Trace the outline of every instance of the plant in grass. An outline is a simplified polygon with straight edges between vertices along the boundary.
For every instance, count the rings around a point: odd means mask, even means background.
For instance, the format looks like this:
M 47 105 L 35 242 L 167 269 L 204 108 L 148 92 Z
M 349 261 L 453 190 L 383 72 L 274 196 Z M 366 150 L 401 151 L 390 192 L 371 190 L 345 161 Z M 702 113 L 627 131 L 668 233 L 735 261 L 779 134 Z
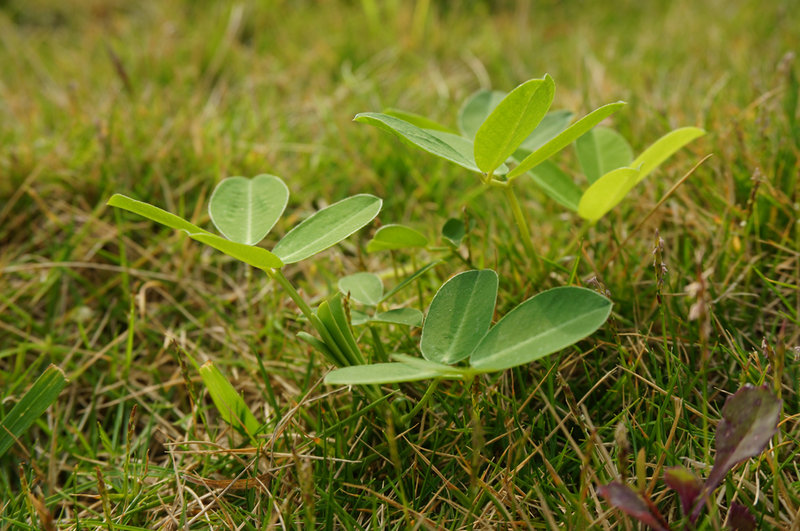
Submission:
M 382 384 L 431 379 L 457 379 L 470 382 L 479 374 L 499 371 L 532 362 L 575 343 L 591 334 L 605 322 L 611 312 L 611 301 L 589 289 L 572 286 L 554 288 L 535 295 L 514 308 L 491 327 L 497 295 L 498 275 L 491 269 L 466 271 L 456 275 L 444 283 L 433 298 L 423 326 L 420 344 L 423 359 L 403 354 L 392 354 L 389 362 L 339 368 L 329 373 L 324 381 L 329 384 Z
M 348 296 L 350 301 L 355 301 L 372 310 L 370 314 L 350 308 L 350 323 L 355 326 L 371 323 L 383 323 L 417 327 L 421 325 L 423 317 L 422 312 L 413 308 L 396 308 L 383 311 L 378 311 L 381 305 L 400 290 L 396 288 L 385 294 L 383 282 L 379 276 L 368 272 L 361 272 L 341 278 L 338 282 L 338 287 L 341 293 Z M 401 283 L 398 287 L 402 289 L 408 283 Z
M 356 115 L 355 121 L 371 124 L 389 132 L 422 149 L 478 174 L 484 186 L 503 189 L 528 254 L 535 258 L 528 222 L 513 190 L 513 182 L 522 175 L 530 176 L 547 195 L 591 222 L 596 221 L 622 200 L 631 189 L 678 149 L 705 132 L 692 126 L 667 133 L 634 160 L 626 141 L 618 135 L 607 130 L 586 136 L 598 124 L 624 105 L 621 101 L 602 106 L 571 124 L 572 113 L 563 110 L 548 112 L 554 98 L 555 86 L 553 79 L 546 74 L 543 78 L 526 81 L 507 94 L 495 91 L 480 91 L 467 100 L 460 110 L 458 132 L 415 114 L 394 110 L 381 113 L 367 112 Z M 590 182 L 589 188 L 583 191 L 549 159 L 575 141 L 579 141 L 579 155 Z
M 363 364 L 365 360 L 355 341 L 347 319 L 341 296 L 335 296 L 321 303 L 316 310 L 312 310 L 281 270 L 284 265 L 296 263 L 311 257 L 340 242 L 372 221 L 380 210 L 383 201 L 369 194 L 360 194 L 344 199 L 317 212 L 293 228 L 270 250 L 256 246 L 269 232 L 281 216 L 288 202 L 289 192 L 284 182 L 276 176 L 263 174 L 253 178 L 229 177 L 220 182 L 212 194 L 209 204 L 209 212 L 212 222 L 223 236 L 209 232 L 178 216 L 149 204 L 118 194 L 111 197 L 108 204 L 137 214 L 170 228 L 185 232 L 190 237 L 245 263 L 262 270 L 284 288 L 319 335 L 319 339 L 308 334 L 305 339 L 312 342 L 335 365 L 340 367 Z M 199 370 L 223 418 L 252 435 L 253 421 L 242 408 L 243 402 L 216 368 L 206 365 Z
M 741 462 L 761 453 L 777 430 L 782 402 L 765 385 L 760 387 L 746 386 L 727 398 L 722 410 L 722 419 L 717 426 L 716 437 L 716 454 L 713 468 L 704 482 L 688 469 L 678 466 L 666 470 L 664 480 L 668 487 L 677 492 L 683 513 L 688 519 L 687 527 L 693 528 L 705 506 L 709 505 L 712 494 L 732 469 Z M 670 529 L 669 524 L 646 493 L 637 491 L 619 480 L 599 487 L 598 492 L 611 504 L 634 518 L 656 530 L 665 531 Z M 739 530 L 756 529 L 756 521 L 748 509 L 737 501 L 730 505 L 727 519 L 729 528 Z

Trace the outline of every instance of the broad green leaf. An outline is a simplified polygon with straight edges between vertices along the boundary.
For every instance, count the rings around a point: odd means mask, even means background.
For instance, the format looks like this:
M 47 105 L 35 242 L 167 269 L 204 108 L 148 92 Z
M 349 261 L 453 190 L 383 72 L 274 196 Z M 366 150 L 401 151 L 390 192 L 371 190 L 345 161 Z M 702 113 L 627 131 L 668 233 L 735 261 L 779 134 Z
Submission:
M 371 306 L 376 306 L 382 299 L 384 289 L 382 281 L 377 275 L 366 272 L 361 272 L 341 278 L 338 283 L 339 290 L 345 295 L 349 294 L 352 300 Z
M 529 155 L 508 173 L 507 178 L 510 180 L 537 166 L 566 147 L 624 105 L 622 101 L 603 106 L 590 113 L 571 125 L 541 147 Z
M 411 124 L 423 129 L 435 130 L 443 132 L 455 134 L 457 132 L 452 129 L 426 117 L 418 114 L 392 108 L 384 110 L 384 114 L 403 120 Z
M 227 379 L 212 362 L 208 361 L 199 368 L 200 375 L 221 417 L 232 426 L 238 430 L 245 432 L 252 439 L 259 430 L 260 424 L 245 403 L 241 395 L 239 395 Z
M 382 203 L 381 199 L 368 194 L 360 194 L 345 199 L 317 212 L 296 226 L 278 242 L 272 251 L 286 264 L 295 263 L 314 255 L 338 243 L 363 227 L 375 218 L 380 210 Z
M 501 319 L 482 339 L 470 356 L 471 367 L 484 371 L 498 371 L 528 363 L 560 350 L 588 336 L 603 324 L 609 316 L 612 304 L 609 300 L 593 291 L 585 288 L 568 286 L 551 289 L 538 294 L 519 305 Z
M 135 200 L 120 194 L 116 194 L 108 200 L 108 205 L 124 209 L 173 229 L 185 231 L 191 238 L 206 244 L 232 257 L 258 268 L 264 269 L 279 268 L 284 264 L 278 257 L 265 249 L 231 241 L 209 232 L 173 214 L 144 202 Z
M 474 162 L 474 146 L 472 141 L 464 137 L 451 133 L 433 130 L 426 130 L 427 132 L 454 148 L 467 160 Z M 501 164 L 494 172 L 495 175 L 503 175 L 507 173 L 509 169 L 505 164 Z
M 547 112 L 553 100 L 555 88 L 554 82 L 548 74 L 542 79 L 530 80 L 518 86 L 503 99 L 486 119 L 475 135 L 474 152 L 476 165 L 485 173 L 490 174 L 515 152 L 522 143 L 535 129 Z
M 472 351 L 489 329 L 493 315 L 497 292 L 498 278 L 494 271 L 486 269 L 466 271 L 451 278 L 438 290 L 431 304 L 423 327 L 420 348 L 424 358 L 437 363 L 452 364 L 468 357 Z
M 178 216 L 162 209 L 141 201 L 136 200 L 121 194 L 115 194 L 108 200 L 107 205 L 123 209 L 132 212 L 170 228 L 184 231 L 189 234 L 194 234 L 208 232 Z
M 195 234 L 188 234 L 192 239 L 201 242 L 251 266 L 265 270 L 279 268 L 285 264 L 273 253 L 263 248 L 244 244 L 231 241 L 220 236 L 206 232 L 202 232 Z
M 51 364 L 35 381 L 31 387 L 10 410 L 0 423 L 0 456 L 6 453 L 14 444 L 47 409 L 56 400 L 68 381 L 63 371 L 58 367 Z
M 572 112 L 565 110 L 555 110 L 547 113 L 536 128 L 523 142 L 519 147 L 529 152 L 533 152 L 554 138 L 567 128 L 573 116 Z
M 545 192 L 545 194 L 570 210 L 577 211 L 582 194 L 581 190 L 574 182 L 572 178 L 551 161 L 546 160 L 528 172 L 528 173 L 536 184 Z
M 366 250 L 369 253 L 380 251 L 405 249 L 412 248 L 423 248 L 428 245 L 428 241 L 426 237 L 418 231 L 402 225 L 396 224 L 392 224 L 383 226 L 376 232 L 372 240 L 368 242 Z
M 394 360 L 414 367 L 423 368 L 437 371 L 439 374 L 448 375 L 452 377 L 459 378 L 463 377 L 465 374 L 464 368 L 435 362 L 421 358 L 400 353 L 393 353 L 390 357 Z
M 463 239 L 466 235 L 466 225 L 461 219 L 451 218 L 447 220 L 442 229 L 442 236 L 447 240 L 455 247 L 459 247 Z
M 370 320 L 374 322 L 393 324 L 418 327 L 422 325 L 423 319 L 423 314 L 419 310 L 412 308 L 398 308 L 375 314 Z
M 508 93 L 497 91 L 492 91 L 483 89 L 472 94 L 465 102 L 459 111 L 458 120 L 459 129 L 462 135 L 470 139 L 474 139 L 477 132 L 481 125 L 495 108 L 505 97 Z
M 693 140 L 705 134 L 705 130 L 695 127 L 684 127 L 672 131 L 661 137 L 642 153 L 631 163 L 631 167 L 640 167 L 640 174 L 637 182 L 642 180 L 665 160 L 681 148 Z
M 617 132 L 609 128 L 597 126 L 576 140 L 575 145 L 579 163 L 590 184 L 595 182 L 603 175 L 615 169 L 623 167 L 630 167 L 633 156 L 632 149 L 624 137 Z
M 606 174 L 592 184 L 584 193 L 580 200 L 578 207 L 578 214 L 585 219 L 593 222 L 598 220 L 618 204 L 638 182 L 639 170 L 634 168 L 619 168 Z
M 262 174 L 249 179 L 242 177 L 232 177 L 225 179 L 218 184 L 209 200 L 209 212 L 213 225 L 229 240 L 248 245 L 253 245 L 261 241 L 273 227 L 283 212 L 288 202 L 289 190 L 281 179 L 272 175 Z
M 412 366 L 401 362 L 381 363 L 367 365 L 360 365 L 336 369 L 326 375 L 324 382 L 330 385 L 353 385 L 384 384 L 414 381 L 435 378 L 439 377 L 439 372 L 431 369 Z
M 350 317 L 351 325 L 355 326 L 359 326 L 367 323 L 372 321 L 372 319 L 367 313 L 357 310 L 350 308 Z
M 464 154 L 464 142 L 470 141 L 454 135 L 451 136 L 460 139 L 455 146 L 443 140 L 431 130 L 423 129 L 401 119 L 384 114 L 367 112 L 356 115 L 354 121 L 370 124 L 396 135 L 432 154 L 445 159 L 474 172 L 481 172 L 476 165 L 473 157 Z

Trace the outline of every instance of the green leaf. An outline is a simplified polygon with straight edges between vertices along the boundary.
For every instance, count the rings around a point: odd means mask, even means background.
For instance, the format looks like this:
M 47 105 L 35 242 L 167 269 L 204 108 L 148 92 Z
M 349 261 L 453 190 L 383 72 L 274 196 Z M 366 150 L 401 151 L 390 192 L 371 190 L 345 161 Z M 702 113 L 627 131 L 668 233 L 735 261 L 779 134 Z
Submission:
M 464 158 L 473 162 L 474 164 L 474 146 L 472 141 L 468 139 L 458 135 L 446 132 L 431 130 L 425 130 L 429 133 L 457 150 Z M 501 164 L 494 172 L 495 175 L 504 175 L 510 170 L 505 164 Z
M 283 263 L 278 257 L 265 249 L 231 241 L 209 232 L 173 214 L 144 202 L 135 200 L 120 194 L 116 194 L 108 200 L 108 205 L 124 209 L 173 229 L 185 231 L 191 238 L 206 244 L 230 256 L 253 266 L 264 270 L 281 267 Z
M 254 267 L 264 270 L 279 268 L 285 264 L 273 253 L 263 248 L 235 242 L 207 232 L 203 232 L 196 234 L 188 234 L 193 239 L 203 243 L 245 263 Z
M 578 214 L 585 219 L 593 222 L 598 220 L 618 204 L 637 183 L 640 170 L 633 168 L 619 168 L 604 175 L 590 186 L 584 193 L 580 200 L 578 207 Z
M 481 125 L 501 101 L 506 97 L 507 93 L 498 91 L 492 91 L 483 89 L 472 94 L 465 102 L 459 111 L 458 120 L 459 129 L 462 135 L 470 139 L 474 139 L 477 132 Z
M 450 128 L 426 117 L 418 114 L 392 108 L 384 110 L 384 114 L 403 120 L 422 129 L 434 130 L 454 134 L 457 132 Z
M 0 422 L 0 456 L 6 453 L 14 444 L 47 409 L 56 399 L 68 381 L 63 371 L 52 363 L 35 381 L 31 387 L 11 409 L 7 415 Z
M 474 152 L 476 165 L 485 173 L 490 174 L 515 152 L 525 139 L 531 134 L 547 112 L 553 100 L 555 88 L 554 82 L 548 74 L 542 79 L 530 80 L 518 86 L 503 99 L 486 119 L 475 135 L 475 147 Z
M 623 167 L 630 167 L 633 156 L 632 149 L 624 137 L 617 132 L 609 128 L 597 126 L 576 140 L 576 151 L 581 167 L 589 182 L 594 183 L 603 175 L 615 169 Z
M 528 173 L 536 184 L 545 192 L 545 194 L 570 210 L 577 211 L 582 194 L 582 192 L 574 182 L 572 178 L 551 161 L 546 160 L 528 172 Z
M 466 225 L 461 219 L 451 218 L 447 220 L 442 229 L 442 236 L 447 240 L 455 247 L 459 247 L 463 239 L 466 235 Z
M 417 327 L 421 326 L 423 321 L 423 314 L 419 310 L 412 308 L 398 308 L 378 313 L 369 320 L 375 322 Z
M 529 155 L 507 174 L 507 178 L 510 180 L 537 166 L 566 147 L 578 138 L 590 130 L 604 119 L 623 106 L 625 102 L 616 102 L 598 108 L 571 125 L 551 140 Z
M 432 154 L 445 159 L 474 172 L 481 172 L 476 165 L 473 156 L 465 151 L 465 146 L 472 143 L 468 140 L 454 135 L 447 136 L 453 143 L 443 140 L 445 134 L 439 134 L 435 131 L 423 129 L 401 119 L 381 113 L 360 113 L 353 120 L 357 122 L 367 123 L 394 134 L 420 148 Z
M 641 154 L 631 163 L 631 167 L 640 167 L 640 172 L 637 183 L 642 180 L 665 160 L 681 148 L 693 140 L 705 134 L 705 130 L 695 127 L 684 127 L 672 131 L 663 136 L 655 142 Z
M 345 295 L 349 294 L 352 299 L 363 304 L 371 306 L 375 306 L 380 303 L 382 298 L 384 289 L 382 281 L 377 275 L 366 272 L 361 272 L 341 278 L 338 283 L 339 290 Z
M 523 142 L 519 148 L 529 152 L 533 152 L 554 138 L 564 130 L 566 129 L 573 116 L 572 112 L 565 110 L 555 110 L 547 113 L 536 128 Z
M 200 375 L 220 415 L 225 421 L 238 430 L 242 431 L 253 439 L 260 428 L 260 424 L 246 405 L 244 401 L 227 379 L 212 362 L 208 361 L 199 368 Z
M 344 308 L 341 295 L 337 294 L 320 304 L 316 311 L 316 317 L 319 323 L 324 326 L 325 330 L 318 330 L 322 336 L 323 341 L 329 349 L 335 353 L 341 352 L 344 357 L 340 360 L 331 360 L 337 363 L 341 361 L 346 365 L 360 365 L 366 362 L 359 348 L 354 336 Z
M 379 251 L 404 249 L 411 248 L 425 248 L 428 244 L 428 240 L 424 235 L 415 230 L 405 226 L 397 224 L 391 224 L 380 227 L 373 238 L 367 245 L 366 252 L 371 253 Z
M 390 356 L 393 360 L 415 367 L 428 369 L 437 371 L 441 375 L 446 375 L 452 378 L 463 378 L 465 375 L 465 370 L 470 370 L 463 367 L 459 367 L 435 362 L 417 357 L 399 353 L 394 353 Z
M 494 310 L 498 284 L 498 277 L 494 271 L 486 269 L 466 271 L 451 278 L 438 290 L 431 304 L 423 327 L 420 348 L 424 358 L 437 363 L 452 364 L 468 357 L 472 351 L 489 329 Z
M 360 194 L 345 199 L 317 212 L 292 229 L 273 249 L 273 253 L 279 257 L 286 264 L 298 262 L 322 251 L 338 243 L 363 227 L 375 218 L 380 210 L 382 203 L 381 199 L 369 194 Z
M 541 293 L 522 303 L 502 318 L 483 338 L 470 356 L 471 367 L 484 371 L 497 371 L 525 364 L 567 347 L 591 334 L 605 322 L 611 311 L 611 301 L 589 289 L 577 287 L 559 287 Z
M 412 366 L 404 363 L 395 362 L 393 363 L 380 363 L 368 365 L 361 365 L 335 369 L 326 375 L 324 382 L 330 385 L 355 385 L 384 384 L 414 381 L 435 378 L 439 376 L 439 372 L 432 369 Z
M 413 273 L 398 284 L 383 296 L 382 301 L 387 300 L 410 284 L 429 270 L 441 263 L 441 260 L 436 260 L 429 263 Z
M 350 311 L 350 320 L 352 326 L 359 326 L 367 323 L 372 321 L 372 319 L 367 313 L 351 308 Z
M 213 225 L 229 240 L 248 245 L 253 245 L 261 241 L 273 227 L 285 209 L 289 196 L 289 190 L 281 179 L 272 175 L 262 174 L 249 179 L 242 177 L 232 177 L 222 180 L 216 187 L 209 200 L 209 212 Z

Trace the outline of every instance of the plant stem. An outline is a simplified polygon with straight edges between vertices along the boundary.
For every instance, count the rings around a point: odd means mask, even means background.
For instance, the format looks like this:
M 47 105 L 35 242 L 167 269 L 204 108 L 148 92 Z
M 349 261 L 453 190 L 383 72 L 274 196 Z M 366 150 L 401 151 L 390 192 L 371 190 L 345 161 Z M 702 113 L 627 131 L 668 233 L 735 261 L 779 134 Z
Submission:
M 310 323 L 315 324 L 316 317 L 308 304 L 303 299 L 298 292 L 285 276 L 280 269 L 273 269 L 267 272 L 268 276 L 278 282 L 286 291 Z
M 533 246 L 528 223 L 517 197 L 511 185 L 507 183 L 503 186 L 507 200 L 512 210 L 517 226 L 519 230 L 523 245 L 532 263 L 535 275 L 539 273 L 541 269 L 541 261 Z
M 435 390 L 438 386 L 440 380 L 435 379 L 428 387 L 422 397 L 414 407 L 407 413 L 401 417 L 401 424 L 405 427 L 408 423 L 429 400 Z

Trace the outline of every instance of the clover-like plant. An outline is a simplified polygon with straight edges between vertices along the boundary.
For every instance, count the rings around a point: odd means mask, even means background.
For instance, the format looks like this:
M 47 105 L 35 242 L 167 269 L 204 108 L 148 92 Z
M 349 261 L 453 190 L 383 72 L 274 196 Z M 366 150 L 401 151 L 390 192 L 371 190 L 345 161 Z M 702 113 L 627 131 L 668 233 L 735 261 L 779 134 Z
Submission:
M 470 381 L 478 374 L 499 371 L 531 362 L 562 349 L 588 336 L 600 327 L 609 316 L 612 304 L 607 298 L 589 289 L 572 286 L 554 288 L 535 295 L 513 309 L 491 327 L 497 294 L 498 276 L 492 269 L 466 271 L 451 278 L 438 290 L 431 303 L 423 326 L 420 347 L 423 358 L 394 353 L 390 362 L 340 368 L 329 373 L 324 380 L 329 384 L 381 384 L 431 379 L 457 379 Z
M 318 333 L 319 338 L 307 335 L 332 364 L 340 367 L 366 363 L 352 334 L 340 296 L 334 296 L 314 310 L 306 303 L 280 269 L 285 265 L 302 261 L 340 242 L 372 221 L 381 209 L 382 200 L 372 195 L 360 194 L 344 199 L 315 213 L 290 230 L 270 251 L 256 245 L 263 240 L 281 216 L 288 202 L 289 192 L 284 182 L 276 176 L 263 174 L 253 178 L 233 177 L 222 180 L 215 189 L 209 201 L 209 212 L 212 222 L 223 236 L 212 233 L 176 215 L 152 205 L 118 194 L 111 197 L 108 204 L 137 214 L 170 228 L 185 232 L 189 237 L 263 271 L 283 287 Z M 239 415 L 240 403 L 224 398 L 232 393 L 212 392 L 216 404 L 225 403 L 221 411 L 223 417 L 239 428 L 245 428 L 252 436 L 253 420 Z M 228 389 L 221 383 L 224 377 L 218 372 L 207 367 L 201 373 L 210 389 Z

